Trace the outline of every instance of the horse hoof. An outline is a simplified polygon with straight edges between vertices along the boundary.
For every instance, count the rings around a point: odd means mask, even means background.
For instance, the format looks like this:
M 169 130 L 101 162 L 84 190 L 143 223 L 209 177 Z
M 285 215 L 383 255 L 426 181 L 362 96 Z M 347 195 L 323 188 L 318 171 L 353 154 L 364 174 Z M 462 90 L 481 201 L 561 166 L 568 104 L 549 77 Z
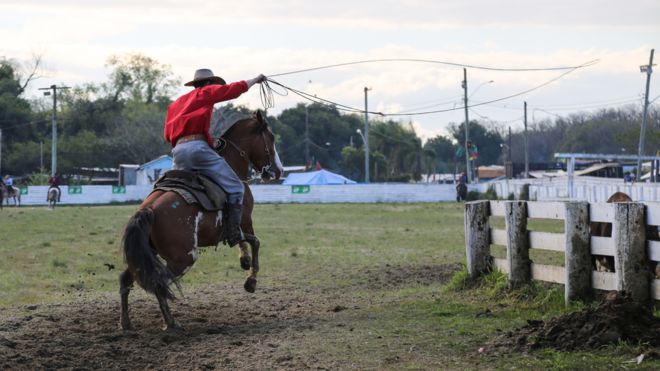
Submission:
M 123 331 L 130 331 L 134 330 L 134 329 L 130 322 L 123 322 L 123 320 L 120 324 L 120 329 Z
M 184 332 L 185 330 L 182 326 L 175 322 L 175 323 L 168 325 L 164 325 L 162 329 L 167 332 Z
M 251 260 L 250 256 L 243 256 L 241 257 L 240 258 L 240 264 L 242 269 L 245 270 L 250 270 L 251 268 Z
M 250 277 L 248 277 L 245 282 L 244 284 L 244 288 L 247 292 L 252 293 L 254 293 L 256 289 L 257 282 L 256 278 Z

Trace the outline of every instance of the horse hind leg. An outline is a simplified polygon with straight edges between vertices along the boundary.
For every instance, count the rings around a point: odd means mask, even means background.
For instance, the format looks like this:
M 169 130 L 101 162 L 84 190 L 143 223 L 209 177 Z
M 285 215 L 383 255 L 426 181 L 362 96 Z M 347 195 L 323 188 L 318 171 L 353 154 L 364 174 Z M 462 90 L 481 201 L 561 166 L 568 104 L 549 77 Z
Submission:
M 119 275 L 120 286 L 121 307 L 120 318 L 120 325 L 122 330 L 132 330 L 132 324 L 131 326 L 128 310 L 128 297 L 133 285 L 134 279 L 130 271 L 127 269 Z
M 166 296 L 160 293 L 157 293 L 156 296 L 158 300 L 161 311 L 163 316 L 164 322 L 163 330 L 183 330 L 183 326 L 180 326 L 172 314 L 168 304 Z

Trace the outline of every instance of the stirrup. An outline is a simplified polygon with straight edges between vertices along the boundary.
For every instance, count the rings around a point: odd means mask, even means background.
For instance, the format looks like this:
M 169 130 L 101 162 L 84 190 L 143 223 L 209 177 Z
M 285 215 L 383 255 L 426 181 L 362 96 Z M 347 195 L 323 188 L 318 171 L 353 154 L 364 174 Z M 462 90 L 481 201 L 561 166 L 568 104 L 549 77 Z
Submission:
M 229 235 L 225 238 L 225 243 L 231 247 L 232 247 L 238 244 L 243 241 L 246 241 L 245 235 L 240 227 L 238 227 L 238 233 L 234 232 Z

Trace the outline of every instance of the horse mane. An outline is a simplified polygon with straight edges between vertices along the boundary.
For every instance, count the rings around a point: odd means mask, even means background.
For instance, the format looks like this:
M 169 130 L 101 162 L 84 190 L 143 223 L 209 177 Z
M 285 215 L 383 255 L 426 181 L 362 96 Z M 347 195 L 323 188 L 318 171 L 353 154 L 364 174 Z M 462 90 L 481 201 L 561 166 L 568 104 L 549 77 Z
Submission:
M 250 121 L 256 120 L 256 116 L 251 116 L 239 120 L 237 121 L 226 130 L 220 137 L 221 138 L 230 137 L 235 128 L 245 122 Z

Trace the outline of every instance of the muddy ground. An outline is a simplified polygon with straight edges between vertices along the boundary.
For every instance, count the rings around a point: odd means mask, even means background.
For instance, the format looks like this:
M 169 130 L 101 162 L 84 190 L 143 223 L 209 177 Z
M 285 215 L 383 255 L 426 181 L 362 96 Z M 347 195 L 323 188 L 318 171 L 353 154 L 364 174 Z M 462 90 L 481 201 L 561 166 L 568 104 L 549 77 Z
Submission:
M 140 289 L 133 290 L 129 299 L 131 317 L 135 331 L 119 331 L 119 295 L 87 294 L 68 302 L 6 309 L 0 320 L 0 369 L 63 369 L 86 370 L 111 369 L 169 369 L 173 370 L 242 369 L 332 369 L 361 368 L 340 357 L 327 357 L 299 350 L 314 342 L 323 342 L 324 338 L 348 338 L 356 325 L 345 318 L 355 311 L 367 311 L 373 306 L 382 306 L 384 301 L 397 299 L 374 299 L 374 296 L 352 294 L 361 290 L 393 289 L 410 285 L 428 285 L 446 282 L 459 267 L 455 265 L 414 267 L 385 266 L 336 278 L 349 282 L 362 282 L 349 288 L 337 286 L 330 282 L 312 287 L 305 287 L 284 277 L 261 279 L 256 294 L 245 293 L 240 282 L 226 286 L 184 287 L 184 297 L 172 304 L 173 313 L 184 328 L 185 332 L 164 332 L 160 330 L 161 318 L 155 298 L 148 296 Z M 358 277 L 370 277 L 362 281 Z

